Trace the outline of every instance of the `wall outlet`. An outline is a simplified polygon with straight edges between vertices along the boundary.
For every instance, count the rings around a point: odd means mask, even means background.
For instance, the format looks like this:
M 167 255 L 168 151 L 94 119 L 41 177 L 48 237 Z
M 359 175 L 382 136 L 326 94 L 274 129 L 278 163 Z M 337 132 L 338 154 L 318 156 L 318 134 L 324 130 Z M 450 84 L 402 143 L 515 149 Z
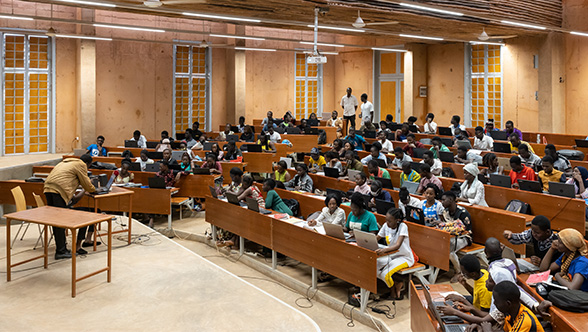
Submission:
M 79 141 L 80 139 L 81 138 L 76 136 L 75 139 L 75 141 Z

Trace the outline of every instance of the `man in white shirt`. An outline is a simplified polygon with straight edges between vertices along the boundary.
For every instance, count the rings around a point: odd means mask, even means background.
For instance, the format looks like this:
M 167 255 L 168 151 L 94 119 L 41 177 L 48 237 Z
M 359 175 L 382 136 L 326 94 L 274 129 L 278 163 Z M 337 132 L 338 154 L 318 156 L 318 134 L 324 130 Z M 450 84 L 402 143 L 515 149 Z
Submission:
M 442 162 L 438 159 L 433 157 L 433 152 L 429 150 L 428 150 L 424 152 L 423 159 L 420 163 L 426 163 L 430 166 L 430 170 L 434 175 L 439 176 L 441 173 L 443 166 L 442 167 Z
M 485 129 L 478 125 L 475 129 L 475 135 L 473 149 L 486 151 L 490 151 L 493 150 L 493 141 L 492 137 L 485 135 L 484 130 Z
M 346 91 L 346 95 L 342 97 L 341 102 L 341 106 L 343 109 L 343 113 L 345 122 L 346 132 L 349 128 L 349 122 L 351 122 L 351 127 L 355 128 L 355 123 L 356 111 L 358 106 L 358 102 L 355 96 L 351 95 L 352 91 L 351 87 L 348 87 Z
M 394 151 L 395 158 L 392 162 L 392 169 L 402 169 L 402 164 L 405 162 L 411 162 L 414 160 L 406 153 L 405 153 L 402 147 L 396 147 Z
M 137 146 L 142 149 L 146 149 L 147 147 L 146 143 L 146 139 L 144 135 L 143 136 L 139 130 L 135 130 L 133 134 L 133 138 L 129 139 L 132 141 L 136 141 L 137 142 Z
M 280 143 L 281 141 L 281 135 L 277 132 L 275 132 L 274 128 L 270 126 L 267 131 L 270 141 L 274 143 Z
M 461 119 L 460 116 L 456 115 L 454 115 L 451 120 L 451 126 L 450 126 L 452 133 L 453 136 L 455 136 L 455 129 L 458 128 L 463 132 L 466 132 L 466 128 L 465 126 L 460 124 Z
M 361 120 L 362 126 L 366 120 L 366 119 L 370 119 L 368 120 L 373 123 L 373 121 L 374 107 L 372 103 L 367 100 L 369 96 L 365 93 L 363 93 L 360 98 L 363 104 L 361 106 Z

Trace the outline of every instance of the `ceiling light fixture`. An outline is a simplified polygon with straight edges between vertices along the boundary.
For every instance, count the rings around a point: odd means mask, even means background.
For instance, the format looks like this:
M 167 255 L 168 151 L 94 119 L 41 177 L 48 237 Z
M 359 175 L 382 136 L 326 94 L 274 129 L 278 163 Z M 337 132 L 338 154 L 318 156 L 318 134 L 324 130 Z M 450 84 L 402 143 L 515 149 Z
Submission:
M 571 31 L 570 34 L 582 36 L 588 37 L 588 33 L 579 32 L 573 31 Z
M 4 15 L 0 15 L 0 19 L 6 19 L 23 20 L 32 21 L 35 19 L 27 17 L 12 16 Z
M 315 45 L 319 46 L 330 47 L 344 47 L 344 45 L 334 44 L 322 43 L 318 43 Z M 300 44 L 310 45 L 314 45 L 314 43 L 312 42 L 301 41 Z
M 236 47 L 233 49 L 237 50 L 254 51 L 259 51 L 274 52 L 278 50 L 274 49 L 270 49 L 256 48 L 240 47 Z
M 373 47 L 370 49 L 378 51 L 393 52 L 401 52 L 403 53 L 408 52 L 407 50 L 399 49 L 383 48 L 377 47 Z
M 501 23 L 516 26 L 523 27 L 541 30 L 546 30 L 546 27 L 537 25 L 533 25 L 529 24 L 514 22 L 512 21 L 502 20 Z
M 95 40 L 112 41 L 112 38 L 97 37 L 89 36 L 68 35 L 62 34 L 56 34 L 55 36 L 59 38 L 67 38 L 80 39 Z
M 423 6 L 406 3 L 400 3 L 400 6 L 405 7 L 409 7 L 407 8 L 422 10 L 427 11 L 456 16 L 464 16 L 464 14 L 458 12 L 445 10 L 434 8 Z
M 264 38 L 258 37 L 240 36 L 227 35 L 215 34 L 211 34 L 208 36 L 212 37 L 229 38 L 239 39 L 250 40 L 255 40 L 262 41 L 266 39 Z
M 507 45 L 505 43 L 495 42 L 476 41 L 475 41 L 470 41 L 469 43 L 473 45 L 492 45 L 503 46 Z
M 121 29 L 139 31 L 153 32 L 157 32 L 162 33 L 167 31 L 160 29 L 145 28 L 126 26 L 121 26 L 102 24 L 93 24 L 93 26 L 97 27 L 106 28 Z
M 255 19 L 251 19 L 235 17 L 223 16 L 214 15 L 202 14 L 186 12 L 182 12 L 183 15 L 196 17 L 203 18 L 215 19 L 224 20 L 239 21 L 255 23 L 260 23 L 261 21 L 262 20 Z
M 405 34 L 401 34 L 398 36 L 406 38 L 423 39 L 430 40 L 441 41 L 444 39 L 442 38 L 436 37 L 432 37 L 413 35 Z
M 352 25 L 353 27 L 358 28 L 364 28 L 366 25 L 364 21 L 363 20 L 360 15 L 360 11 L 358 9 L 358 16 L 356 20 Z
M 318 28 L 321 29 L 326 29 L 342 31 L 355 32 L 365 32 L 365 30 L 360 29 L 346 28 L 338 27 L 324 26 L 320 26 L 319 24 Z M 314 28 L 314 25 L 307 25 L 307 27 Z
M 56 1 L 63 2 L 77 4 L 85 5 L 96 6 L 108 7 L 113 8 L 117 6 L 115 4 L 103 3 L 89 1 L 71 0 L 58 0 Z
M 339 52 L 327 52 L 317 51 L 322 55 L 339 55 Z M 305 54 L 312 54 L 315 52 L 313 51 L 304 51 Z

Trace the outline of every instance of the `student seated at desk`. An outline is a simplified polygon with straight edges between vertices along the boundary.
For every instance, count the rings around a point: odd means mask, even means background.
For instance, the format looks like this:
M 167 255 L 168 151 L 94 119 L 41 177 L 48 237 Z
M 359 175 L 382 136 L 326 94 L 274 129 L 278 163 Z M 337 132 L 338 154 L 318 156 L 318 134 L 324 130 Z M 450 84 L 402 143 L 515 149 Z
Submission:
M 267 122 L 264 125 L 262 129 L 263 132 L 268 132 L 270 128 L 273 129 L 277 129 L 278 127 L 274 122 L 274 121 L 275 120 L 266 118 Z
M 349 170 L 363 171 L 363 165 L 360 161 L 356 159 L 356 155 L 354 151 L 348 150 L 345 154 L 345 160 L 346 164 L 343 170 L 343 172 L 341 172 L 340 176 L 347 176 Z M 350 179 L 348 180 L 352 181 L 355 179 Z
M 361 160 L 361 163 L 365 165 L 372 160 L 376 160 L 378 159 L 383 160 L 386 165 L 388 164 L 387 158 L 385 154 L 381 153 L 381 144 L 378 142 L 376 142 L 371 146 L 370 151 L 370 155 L 369 155 L 365 157 Z
M 530 258 L 531 261 L 534 265 L 539 266 L 541 271 L 544 271 L 548 269 L 550 264 L 555 261 L 557 257 L 553 256 L 551 260 L 542 264 L 543 259 L 552 246 L 553 241 L 557 240 L 557 235 L 552 231 L 549 219 L 543 215 L 539 215 L 534 217 L 531 224 L 531 228 L 521 233 L 513 233 L 509 230 L 504 230 L 503 235 L 509 242 L 515 245 L 526 244 L 532 244 L 533 250 L 534 251 Z
M 375 207 L 376 207 L 375 201 L 376 199 L 388 202 L 392 202 L 392 198 L 389 192 L 385 190 L 383 190 L 383 186 L 381 182 L 377 180 L 373 180 L 370 185 L 370 194 L 372 198 L 369 202 L 368 204 L 368 208 L 369 208 L 373 211 L 375 211 Z
M 240 141 L 243 142 L 250 142 L 250 143 L 254 142 L 254 136 L 255 136 L 251 127 L 252 126 L 246 125 L 243 132 L 240 137 Z
M 189 153 L 185 152 L 182 155 L 181 163 L 179 164 L 181 169 L 181 173 L 185 173 L 185 175 L 190 174 L 195 167 L 196 166 L 193 161 L 190 157 Z
M 425 226 L 433 226 L 440 222 L 444 209 L 443 204 L 439 200 L 441 196 L 442 191 L 433 183 L 429 183 L 424 189 L 423 195 L 425 199 L 417 207 L 422 208 L 425 219 Z
M 331 145 L 331 152 L 335 152 L 339 157 L 340 159 L 344 159 L 344 155 L 346 150 L 344 150 L 343 145 L 343 140 L 339 138 L 336 138 Z
M 579 167 L 574 167 L 572 175 L 566 182 L 568 184 L 574 184 L 576 198 L 583 199 L 587 205 L 586 210 L 586 216 L 588 219 L 588 171 L 585 167 L 577 166 Z
M 192 126 L 192 133 L 195 140 L 199 140 L 199 138 L 204 134 L 199 130 L 199 126 L 201 124 L 197 121 L 195 121 Z
M 490 174 L 494 174 L 503 175 L 504 170 L 504 166 L 499 166 L 499 162 L 497 156 L 493 153 L 488 153 L 483 156 L 482 161 L 482 165 L 488 168 L 481 169 L 481 173 L 488 178 Z
M 529 151 L 528 145 L 520 145 L 519 148 L 519 156 L 521 159 L 522 163 L 536 171 L 541 167 L 542 161 L 540 157 L 533 153 Z
M 196 145 L 198 142 L 194 137 L 194 132 L 192 131 L 193 130 L 189 128 L 185 130 L 185 138 L 186 144 L 188 149 L 198 149 L 198 147 L 196 147 Z M 201 147 L 200 147 L 201 150 L 203 148 Z
M 193 150 L 203 150 L 206 142 L 207 142 L 207 138 L 206 135 L 202 134 L 196 142 L 191 148 Z
M 135 181 L 134 180 L 134 174 L 129 171 L 129 169 L 131 165 L 131 161 L 127 159 L 126 159 L 121 162 L 121 168 L 118 169 L 119 173 L 115 178 L 114 183 L 117 184 L 124 184 Z
M 343 167 L 340 161 L 339 160 L 339 154 L 333 151 L 327 151 L 324 156 L 326 163 L 326 167 L 336 168 L 340 175 L 343 171 Z
M 237 160 L 238 158 L 242 158 L 242 151 L 237 147 L 235 142 L 231 141 L 224 146 L 225 151 L 223 155 L 224 160 L 226 161 Z
M 451 125 L 448 127 L 451 129 L 453 137 L 454 136 L 456 135 L 455 131 L 456 129 L 460 129 L 460 131 L 466 131 L 466 129 L 465 125 L 461 124 L 460 125 L 461 117 L 458 115 L 453 115 L 451 121 L 450 120 Z
M 230 174 L 231 182 L 229 185 L 222 189 L 222 193 L 224 194 L 225 192 L 238 193 L 242 186 L 243 170 L 237 167 L 233 167 L 232 169 L 231 167 Z
M 398 141 L 402 142 L 406 140 L 407 140 L 407 136 L 410 134 L 409 125 L 405 123 L 404 123 L 401 128 L 402 129 L 396 130 L 395 135 L 395 140 Z
M 419 148 L 423 149 L 426 147 L 421 142 L 417 141 L 415 136 L 413 133 L 409 133 L 411 134 L 408 134 L 406 139 L 407 143 L 403 148 L 404 153 L 409 155 L 410 157 L 414 157 L 414 148 Z
M 479 317 L 486 316 L 490 309 L 492 300 L 492 292 L 489 291 L 486 285 L 486 282 L 489 276 L 489 272 L 481 267 L 480 263 L 477 257 L 468 253 L 460 259 L 461 273 L 458 277 L 457 280 L 466 290 L 470 295 L 465 297 L 460 295 L 452 294 L 448 295 L 445 299 L 455 302 L 460 302 L 459 306 L 461 310 L 471 313 Z M 474 288 L 467 281 L 468 278 L 474 281 Z
M 545 256 L 544 260 L 549 260 L 554 256 L 561 254 L 559 257 L 549 268 L 555 279 L 558 283 L 571 289 L 588 292 L 588 258 L 584 257 L 588 254 L 587 246 L 582 234 L 574 229 L 568 228 L 561 230 L 558 234 L 558 240 L 556 240 Z
M 437 177 L 431 172 L 431 168 L 428 163 L 424 163 L 420 165 L 420 174 L 421 178 L 418 189 L 417 190 L 417 194 L 422 194 L 425 188 L 428 184 L 433 184 L 435 185 L 440 189 L 438 190 L 443 191 L 443 186 L 441 180 Z
M 170 140 L 168 139 L 163 139 L 156 147 L 156 152 L 162 152 L 167 149 L 170 149 L 171 151 L 171 147 Z
M 419 173 L 412 169 L 410 161 L 406 161 L 402 163 L 402 171 L 400 174 L 400 187 L 402 187 L 405 181 L 414 182 L 419 182 L 421 181 L 421 177 Z
M 261 145 L 262 152 L 269 153 L 275 153 L 276 151 L 276 147 L 274 143 L 269 140 L 269 136 L 264 132 L 262 132 L 259 136 L 259 138 L 257 142 L 258 145 Z
M 549 182 L 566 182 L 566 175 L 561 171 L 555 169 L 553 165 L 554 161 L 550 155 L 547 155 L 542 158 L 542 170 L 538 172 L 537 176 L 540 183 L 541 183 L 543 192 L 547 193 L 549 190 Z
M 367 164 L 368 171 L 370 175 L 370 180 L 376 179 L 374 178 L 377 177 L 383 178 L 387 179 L 391 179 L 389 173 L 386 169 L 379 167 L 378 161 L 374 160 L 370 160 Z
M 312 192 L 313 188 L 313 181 L 308 174 L 308 169 L 307 165 L 303 164 L 298 164 L 296 167 L 297 175 L 292 179 L 283 184 L 287 188 L 292 188 L 295 190 L 305 192 Z
M 201 168 L 206 168 L 210 169 L 210 173 L 213 174 L 222 174 L 223 169 L 221 163 L 217 161 L 216 155 L 212 153 L 208 153 L 206 156 L 206 161 L 202 164 Z
M 135 130 L 133 134 L 133 137 L 129 140 L 131 141 L 135 141 L 137 142 L 137 146 L 142 149 L 146 149 L 147 148 L 145 135 L 144 137 L 139 130 Z
M 358 229 L 365 232 L 370 232 L 375 234 L 378 232 L 379 228 L 374 214 L 366 210 L 365 202 L 363 196 L 358 193 L 354 193 L 351 197 L 351 205 L 350 203 L 351 213 L 347 216 L 347 221 L 344 227 L 344 231 L 352 233 L 354 229 Z
M 355 179 L 348 179 L 351 181 L 355 181 L 356 185 L 354 188 L 354 192 L 357 192 L 363 195 L 369 195 L 371 192 L 371 188 L 369 184 L 367 182 L 367 176 L 362 172 L 358 174 L 357 174 Z
M 452 139 L 452 146 L 454 146 L 454 147 L 458 145 L 458 142 L 463 142 L 468 141 L 468 136 L 466 131 L 462 131 L 460 128 L 456 128 L 454 132 L 455 133 L 453 138 Z
M 391 153 L 395 150 L 391 141 L 387 139 L 387 134 L 385 130 L 381 130 L 377 132 L 377 137 L 378 141 L 381 145 L 381 150 L 383 154 Z M 385 123 L 384 120 L 383 123 Z
M 164 129 L 161 133 L 161 138 L 160 143 L 163 143 L 163 140 L 166 139 L 167 139 L 171 142 L 175 141 L 174 140 L 173 138 L 169 136 L 169 132 L 165 130 Z
M 425 124 L 424 125 L 424 133 L 429 134 L 436 134 L 438 125 L 433 121 L 435 116 L 433 113 L 428 113 L 425 120 L 426 120 Z
M 269 127 L 271 128 L 268 128 L 267 133 L 266 133 L 270 141 L 270 142 L 275 143 L 273 144 L 280 143 L 282 140 L 281 136 L 278 132 L 277 133 L 273 127 Z
M 440 137 L 436 136 L 431 140 L 432 147 L 429 149 L 432 153 L 434 159 L 439 159 L 440 157 L 438 152 L 451 152 L 449 148 L 444 144 L 443 143 Z
M 105 140 L 104 136 L 101 135 L 97 137 L 96 142 L 95 144 L 91 144 L 91 145 L 87 147 L 87 149 L 86 153 L 90 154 L 93 157 L 103 156 L 107 156 L 107 150 L 103 146 Z
M 197 159 L 195 160 L 201 160 L 198 156 L 194 154 L 194 152 L 190 149 L 187 148 L 187 144 L 186 141 L 181 141 L 180 144 L 180 151 L 185 151 L 189 156 L 191 160 Z
M 478 180 L 479 168 L 474 164 L 468 164 L 463 167 L 465 179 L 461 186 L 461 192 L 459 200 L 460 202 L 464 202 L 479 206 L 488 207 L 487 201 L 486 203 L 485 198 L 485 190 L 484 186 L 482 182 Z
M 178 164 L 177 160 L 173 159 L 172 156 L 172 150 L 170 149 L 164 149 L 162 155 L 163 153 L 163 159 L 160 161 L 164 161 L 168 163 L 168 165 L 178 165 Z
M 472 243 L 472 238 L 471 217 L 468 211 L 461 206 L 457 205 L 457 195 L 452 191 L 445 191 L 442 195 L 441 201 L 445 209 L 444 210 L 442 215 L 441 222 L 436 225 L 436 228 L 448 232 L 452 235 L 450 242 L 450 260 L 454 266 L 456 274 L 460 272 L 461 270 L 458 258 L 456 253 Z
M 409 206 L 417 208 L 421 208 L 421 202 L 418 198 L 411 196 L 407 188 L 403 187 L 402 186 L 399 190 L 399 196 L 398 207 L 404 212 L 402 213 L 406 215 L 406 207 Z
M 456 163 L 467 164 L 473 163 L 480 164 L 482 163 L 482 156 L 468 149 L 467 147 L 463 146 L 458 146 L 457 150 L 457 154 L 454 156 L 454 160 Z
M 268 192 L 265 201 L 265 208 L 273 210 L 280 213 L 285 213 L 292 217 L 293 213 L 290 208 L 286 205 L 275 190 L 274 190 L 276 186 L 276 182 L 272 179 L 265 179 L 262 188 L 264 192 Z
M 342 150 L 343 158 L 347 152 L 347 151 L 351 151 L 354 152 L 354 157 L 355 155 L 356 159 L 359 159 L 353 143 L 347 140 L 342 140 L 343 144 L 343 152 Z
M 512 188 L 517 189 L 519 188 L 518 180 L 520 179 L 532 181 L 537 181 L 536 173 L 530 168 L 522 164 L 520 157 L 516 156 L 510 157 L 510 163 L 511 169 L 510 174 Z
M 219 144 L 215 142 L 211 145 L 211 149 L 210 153 L 215 154 L 217 158 L 218 161 L 223 160 L 224 156 L 224 151 L 220 148 Z
M 160 167 L 160 171 L 156 173 L 156 177 L 159 177 L 164 179 L 165 181 L 166 187 L 173 187 L 175 184 L 175 177 L 173 173 L 174 172 L 169 169 L 169 165 L 166 161 L 162 161 L 159 163 Z
M 262 125 L 266 125 L 271 119 L 272 123 L 274 120 L 273 116 L 273 112 L 271 111 L 267 111 L 266 116 L 262 121 L 261 123 Z
M 425 151 L 423 155 L 423 159 L 420 163 L 427 164 L 428 164 L 432 173 L 437 176 L 441 175 L 442 170 L 443 166 L 441 161 L 440 160 L 440 159 L 434 157 L 434 153 L 433 152 L 429 150 L 430 151 Z
M 308 226 L 319 226 L 323 223 L 337 224 L 345 227 L 346 221 L 345 211 L 340 207 L 341 203 L 341 199 L 338 195 L 328 194 L 325 200 L 325 206 L 318 215 L 315 219 L 308 219 Z
M 327 121 L 326 125 L 329 127 L 334 127 L 342 129 L 343 127 L 343 120 L 340 118 L 338 118 L 338 112 L 335 110 L 334 109 L 331 113 L 331 118 L 328 120 Z
M 559 153 L 557 151 L 553 144 L 547 144 L 544 150 L 545 155 L 548 155 L 552 157 L 554 161 L 553 166 L 556 169 L 563 172 L 568 176 L 571 176 L 572 168 L 571 164 L 568 159 Z
M 359 130 L 359 132 L 363 133 L 365 136 L 365 133 L 369 131 L 374 132 L 378 129 L 372 122 L 370 119 L 363 119 L 364 123 L 361 126 Z
M 326 164 L 325 158 L 319 154 L 319 149 L 315 147 L 311 149 L 308 168 L 311 173 L 316 173 L 320 171 L 323 171 L 323 168 Z
M 403 149 L 399 147 L 395 148 L 394 153 L 395 157 L 390 166 L 393 169 L 402 169 L 402 166 L 404 162 L 409 162 L 409 163 L 413 161 L 411 157 L 406 153 L 405 153 Z
M 499 129 L 495 128 L 494 123 L 494 119 L 488 119 L 485 124 L 485 127 L 484 132 L 486 136 L 490 136 L 491 138 L 491 132 L 494 131 L 499 131 Z
M 473 149 L 485 151 L 492 151 L 493 149 L 493 144 L 494 142 L 491 136 L 485 135 L 484 130 L 485 129 L 478 125 L 475 129 L 475 135 L 474 140 Z
M 258 203 L 260 208 L 265 208 L 265 202 L 261 193 L 255 184 L 253 179 L 249 174 L 242 176 L 242 185 L 240 190 L 238 193 L 238 199 L 241 201 L 246 201 L 246 198 L 251 198 L 256 199 Z
M 391 295 L 394 300 L 402 300 L 404 297 L 403 291 L 407 289 L 402 279 L 398 280 L 394 280 L 393 276 L 397 272 L 403 269 L 413 266 L 415 262 L 414 255 L 410 246 L 408 227 L 403 221 L 405 216 L 399 208 L 392 208 L 386 212 L 386 221 L 377 234 L 377 241 L 384 239 L 388 247 L 375 250 L 378 255 L 386 255 L 377 258 L 377 277 L 385 282 L 388 287 L 391 288 Z M 387 255 L 386 254 L 396 251 L 398 252 Z
M 300 125 L 297 126 L 297 127 L 303 135 L 309 128 L 310 130 L 310 126 L 307 124 L 307 120 L 305 119 L 301 119 L 300 121 Z
M 294 127 L 294 120 L 292 116 L 288 111 L 283 117 L 283 121 L 280 126 L 280 127 L 285 128 Z
M 140 166 L 141 171 L 145 171 L 147 163 L 148 164 L 153 164 L 154 162 L 152 159 L 148 158 L 148 151 L 146 150 L 141 150 L 140 155 L 140 157 L 136 158 L 135 162 L 137 162 L 141 165 Z
M 505 123 L 505 129 L 503 130 L 509 134 L 509 137 L 514 133 L 518 136 L 519 140 L 522 140 L 523 138 L 522 132 L 518 129 L 514 127 L 514 125 L 513 121 L 509 120 Z
M 353 146 L 354 150 L 363 150 L 363 145 L 366 142 L 364 138 L 356 133 L 354 127 L 350 127 L 349 130 L 349 135 L 344 139 L 351 143 L 352 147 Z
M 511 150 L 511 152 L 516 154 L 520 153 L 518 151 L 519 147 L 523 145 L 527 145 L 528 150 L 533 153 L 534 153 L 534 151 L 530 144 L 524 141 L 522 141 L 516 133 L 513 133 L 509 135 L 509 142 Z
M 275 181 L 283 183 L 290 181 L 291 177 L 290 173 L 287 170 L 287 165 L 285 161 L 284 160 L 280 160 L 277 164 L 277 168 L 274 173 L 271 174 L 271 176 Z
M 246 126 L 245 122 L 245 118 L 244 116 L 240 116 L 238 120 L 238 126 L 237 124 L 238 132 L 240 133 L 244 133 L 244 130 Z

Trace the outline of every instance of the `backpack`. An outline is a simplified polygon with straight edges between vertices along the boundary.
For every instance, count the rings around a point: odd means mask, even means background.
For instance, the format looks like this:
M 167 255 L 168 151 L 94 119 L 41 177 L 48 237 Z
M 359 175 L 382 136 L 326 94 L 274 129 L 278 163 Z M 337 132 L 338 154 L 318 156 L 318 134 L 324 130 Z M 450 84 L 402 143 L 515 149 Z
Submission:
M 295 199 L 283 199 L 283 201 L 286 205 L 292 212 L 294 217 L 296 217 L 300 215 L 300 206 L 299 202 Z
M 441 175 L 442 177 L 455 178 L 455 174 L 452 168 L 448 167 L 443 167 L 442 170 Z
M 531 208 L 529 204 L 521 201 L 519 200 L 512 200 L 508 202 L 506 207 L 505 208 L 506 211 L 508 211 L 525 214 L 531 214 Z
M 549 292 L 548 298 L 553 304 L 555 306 L 561 309 L 573 312 L 588 312 L 588 292 L 580 290 L 564 290 L 556 289 Z
M 319 130 L 318 141 L 318 145 L 322 145 L 327 143 L 327 136 L 325 131 L 323 130 Z

